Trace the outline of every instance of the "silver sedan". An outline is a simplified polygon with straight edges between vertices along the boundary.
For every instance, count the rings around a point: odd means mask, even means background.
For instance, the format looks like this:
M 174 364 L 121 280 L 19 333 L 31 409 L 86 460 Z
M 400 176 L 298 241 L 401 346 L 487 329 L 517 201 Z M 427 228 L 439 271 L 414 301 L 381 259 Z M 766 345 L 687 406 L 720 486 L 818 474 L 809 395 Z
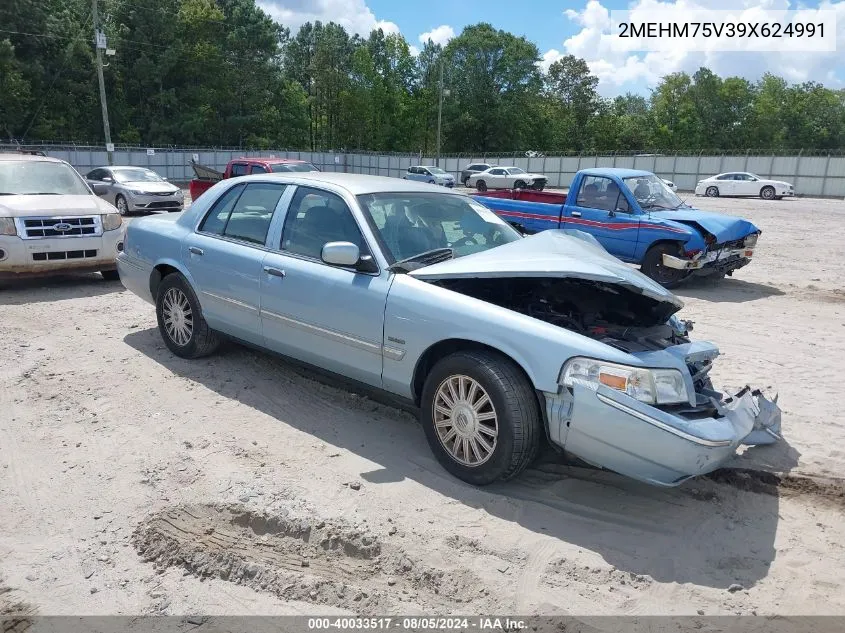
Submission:
M 184 210 L 184 194 L 180 188 L 170 183 L 155 172 L 145 168 L 125 166 L 112 166 L 94 169 L 85 176 L 89 184 L 105 185 L 105 192 L 100 196 L 113 204 L 122 215 L 135 211 L 161 211 L 176 212 Z

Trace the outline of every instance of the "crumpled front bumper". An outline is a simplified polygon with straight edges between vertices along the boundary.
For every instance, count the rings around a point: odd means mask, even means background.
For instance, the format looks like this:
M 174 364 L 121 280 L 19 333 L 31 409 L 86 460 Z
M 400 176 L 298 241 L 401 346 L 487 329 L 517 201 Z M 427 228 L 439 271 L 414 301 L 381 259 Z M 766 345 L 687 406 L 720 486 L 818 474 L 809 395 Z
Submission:
M 725 249 L 698 254 L 690 258 L 682 258 L 667 254 L 663 255 L 663 265 L 669 268 L 680 270 L 687 270 L 695 274 L 706 275 L 716 273 L 729 274 L 736 270 L 749 264 L 753 256 L 753 247 L 747 248 Z
M 730 398 L 710 398 L 718 414 L 713 416 L 701 415 L 678 407 L 674 410 L 653 407 L 603 385 L 579 383 L 571 390 L 562 388 L 558 394 L 545 393 L 550 438 L 566 451 L 586 462 L 653 485 L 674 486 L 689 478 L 716 470 L 732 458 L 740 445 L 755 445 L 773 443 L 780 439 L 781 414 L 776 397 L 770 400 L 761 393 L 747 388 Z

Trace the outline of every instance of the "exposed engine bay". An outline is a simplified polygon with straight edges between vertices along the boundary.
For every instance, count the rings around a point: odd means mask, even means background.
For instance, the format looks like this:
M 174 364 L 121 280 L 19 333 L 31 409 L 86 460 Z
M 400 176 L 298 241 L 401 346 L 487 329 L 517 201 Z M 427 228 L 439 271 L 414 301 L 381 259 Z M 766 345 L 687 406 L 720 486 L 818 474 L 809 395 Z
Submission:
M 523 277 L 519 278 L 466 278 L 438 280 L 436 284 L 462 294 L 524 314 L 595 339 L 630 353 L 664 349 L 671 346 L 690 342 L 686 335 L 690 324 L 674 319 L 675 326 L 666 323 L 678 309 L 676 304 L 656 300 L 620 285 L 580 279 Z

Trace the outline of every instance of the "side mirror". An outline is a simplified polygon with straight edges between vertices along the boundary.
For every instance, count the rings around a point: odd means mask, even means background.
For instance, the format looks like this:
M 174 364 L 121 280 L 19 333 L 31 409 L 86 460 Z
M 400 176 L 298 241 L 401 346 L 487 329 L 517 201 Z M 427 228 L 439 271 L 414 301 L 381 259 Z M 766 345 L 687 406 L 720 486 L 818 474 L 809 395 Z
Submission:
M 111 176 L 105 176 L 102 178 L 102 182 L 112 183 L 114 182 Z
M 357 265 L 360 259 L 360 251 L 357 245 L 350 242 L 328 242 L 323 247 L 321 253 L 321 258 L 323 262 L 331 265 L 351 267 Z
M 98 196 L 104 195 L 108 193 L 108 187 L 104 184 L 95 183 L 91 185 L 94 194 Z
M 161 177 L 163 181 L 168 181 L 168 178 L 166 177 Z

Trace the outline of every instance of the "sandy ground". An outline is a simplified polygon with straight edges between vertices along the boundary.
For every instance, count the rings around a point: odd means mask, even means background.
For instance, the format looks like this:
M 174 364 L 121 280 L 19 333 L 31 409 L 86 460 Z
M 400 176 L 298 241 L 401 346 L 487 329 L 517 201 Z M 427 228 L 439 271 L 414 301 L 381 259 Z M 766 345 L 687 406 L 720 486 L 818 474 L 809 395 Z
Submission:
M 525 614 L 845 614 L 845 502 L 841 478 L 845 469 L 845 416 L 841 402 L 841 370 L 845 341 L 845 202 L 825 200 L 698 200 L 700 206 L 746 216 L 764 230 L 754 263 L 719 284 L 690 284 L 678 292 L 688 303 L 681 315 L 695 321 L 695 336 L 717 342 L 724 353 L 715 370 L 716 383 L 777 387 L 784 412 L 784 444 L 749 450 L 735 461 L 737 471 L 667 490 L 638 485 L 610 473 L 574 469 L 554 461 L 541 462 L 516 481 L 477 490 L 449 476 L 435 462 L 413 415 L 318 381 L 284 361 L 232 345 L 208 360 L 184 361 L 169 354 L 158 335 L 152 306 L 96 275 L 14 283 L 0 289 L 0 567 L 0 610 L 28 608 L 44 614 L 520 613 Z

